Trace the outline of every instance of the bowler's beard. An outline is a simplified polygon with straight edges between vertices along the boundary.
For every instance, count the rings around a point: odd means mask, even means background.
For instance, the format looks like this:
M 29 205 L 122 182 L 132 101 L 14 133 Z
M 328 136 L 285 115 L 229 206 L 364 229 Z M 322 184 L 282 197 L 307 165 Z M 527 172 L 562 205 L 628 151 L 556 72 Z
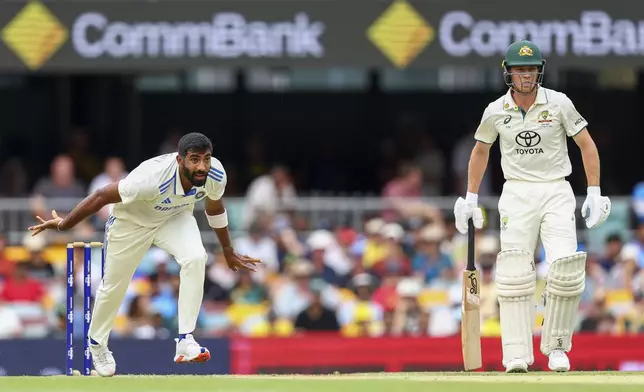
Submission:
M 184 177 L 188 179 L 193 186 L 200 187 L 204 186 L 207 178 L 206 173 L 200 173 L 196 171 L 194 172 L 190 172 L 187 167 L 183 166 L 182 169 Z M 205 179 L 201 180 L 195 178 L 196 175 L 203 175 Z

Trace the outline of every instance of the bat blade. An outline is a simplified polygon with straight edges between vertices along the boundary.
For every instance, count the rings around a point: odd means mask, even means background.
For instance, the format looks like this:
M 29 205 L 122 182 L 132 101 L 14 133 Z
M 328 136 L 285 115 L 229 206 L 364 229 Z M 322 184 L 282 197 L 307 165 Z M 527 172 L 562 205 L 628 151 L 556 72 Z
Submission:
M 471 219 L 469 223 L 468 242 L 468 264 L 466 269 L 463 273 L 462 296 L 462 311 L 461 330 L 463 362 L 465 371 L 475 370 L 482 367 L 481 339 L 480 300 L 480 280 L 479 271 L 475 268 L 474 257 L 474 227 Z
M 462 339 L 462 348 L 464 368 L 466 371 L 478 369 L 482 367 L 481 341 L 480 318 L 479 270 L 469 271 L 463 271 L 463 297 L 461 335 Z

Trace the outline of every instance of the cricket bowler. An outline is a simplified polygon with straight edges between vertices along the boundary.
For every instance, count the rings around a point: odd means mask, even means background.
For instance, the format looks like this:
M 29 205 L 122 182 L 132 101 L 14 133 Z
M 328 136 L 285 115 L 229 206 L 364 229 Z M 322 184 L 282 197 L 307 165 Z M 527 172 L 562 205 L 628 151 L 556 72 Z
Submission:
M 567 150 L 567 137 L 571 137 L 580 149 L 587 180 L 587 196 L 581 210 L 587 228 L 595 228 L 610 216 L 611 204 L 609 198 L 601 195 L 598 151 L 587 129 L 588 122 L 578 113 L 570 99 L 564 94 L 541 86 L 546 62 L 542 57 L 539 47 L 530 41 L 523 40 L 510 44 L 502 64 L 505 83 L 509 88 L 506 94 L 487 106 L 475 135 L 476 142 L 469 161 L 467 195 L 457 199 L 454 209 L 456 228 L 464 235 L 468 229 L 468 219 L 473 218 L 475 228 L 482 228 L 483 220 L 477 193 L 488 162 L 490 148 L 498 136 L 501 153 L 501 164 L 505 180 L 499 201 L 501 250 L 497 257 L 495 283 L 499 299 L 502 336 L 503 364 L 507 372 L 525 373 L 534 360 L 533 350 L 534 300 L 536 285 L 534 256 L 539 236 L 545 249 L 548 271 L 546 279 L 544 324 L 541 334 L 541 352 L 549 358 L 549 370 L 562 372 L 570 370 L 570 363 L 566 353 L 570 351 L 580 298 L 584 288 L 586 253 L 577 251 L 575 216 L 576 198 L 566 177 L 573 172 Z
M 28 228 L 34 236 L 47 229 L 68 230 L 109 204 L 112 211 L 105 228 L 105 266 L 104 277 L 97 290 L 91 323 L 89 328 L 90 348 L 95 369 L 100 376 L 112 376 L 116 369 L 115 359 L 108 348 L 108 339 L 118 311 L 134 273 L 144 255 L 153 244 L 173 255 L 180 266 L 180 287 L 178 299 L 178 332 L 174 361 L 178 363 L 204 362 L 210 359 L 210 352 L 195 341 L 193 334 L 202 302 L 207 256 L 193 211 L 196 202 L 205 199 L 205 210 L 209 224 L 214 230 L 221 244 L 228 266 L 234 271 L 241 269 L 255 270 L 254 266 L 261 261 L 235 252 L 229 235 L 227 215 L 222 199 L 227 181 L 226 173 L 220 161 L 213 157 L 211 140 L 199 133 L 188 133 L 179 140 L 177 153 L 166 154 L 144 161 L 125 178 L 97 190 L 82 201 L 63 219 L 52 210 L 52 219 L 46 220 L 36 217 L 42 223 Z

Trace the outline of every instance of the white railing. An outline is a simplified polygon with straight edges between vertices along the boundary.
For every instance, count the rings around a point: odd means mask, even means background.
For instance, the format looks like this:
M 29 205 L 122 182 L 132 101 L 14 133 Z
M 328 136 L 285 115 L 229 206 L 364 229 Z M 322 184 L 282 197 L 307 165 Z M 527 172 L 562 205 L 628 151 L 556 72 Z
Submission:
M 391 206 L 391 201 L 377 197 L 302 197 L 297 199 L 292 208 L 298 214 L 307 219 L 310 228 L 314 229 L 325 223 L 330 224 L 346 224 L 360 230 L 364 221 L 367 217 L 379 214 Z M 32 209 L 32 200 L 25 198 L 15 198 L 13 199 L 0 199 L 0 232 L 4 233 L 11 243 L 19 243 L 24 237 L 28 226 L 32 225 L 36 222 Z M 611 230 L 630 234 L 631 197 L 611 197 L 613 211 L 608 221 L 598 233 L 605 233 Z M 233 235 L 238 235 L 244 232 L 241 224 L 245 206 L 244 198 L 225 198 L 225 203 L 229 213 L 230 224 Z M 497 233 L 500 224 L 497 207 L 499 197 L 480 197 L 480 203 L 486 212 L 487 229 Z M 452 217 L 455 197 L 435 197 L 421 199 L 426 203 L 433 206 L 442 212 L 445 217 Z M 203 202 L 195 206 L 195 214 L 205 243 L 216 243 L 216 238 L 210 229 L 205 218 Z M 81 200 L 77 199 L 47 199 L 46 203 L 48 212 L 53 208 L 62 211 L 69 211 Z M 577 207 L 579 238 L 585 240 L 590 233 L 583 225 L 579 210 L 584 200 L 584 197 L 577 197 Z M 95 239 L 100 240 L 103 236 L 102 230 L 98 227 Z

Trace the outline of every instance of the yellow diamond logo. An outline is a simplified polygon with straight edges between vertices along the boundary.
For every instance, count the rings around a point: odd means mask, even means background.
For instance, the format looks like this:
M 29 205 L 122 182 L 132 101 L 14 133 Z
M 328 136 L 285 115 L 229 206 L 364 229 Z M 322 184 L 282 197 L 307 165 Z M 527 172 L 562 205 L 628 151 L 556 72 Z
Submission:
M 434 39 L 435 33 L 434 29 L 424 19 L 406 0 L 396 0 L 369 28 L 367 34 L 372 43 L 382 51 L 387 58 L 399 68 L 404 68 Z
M 67 39 L 68 31 L 50 10 L 38 1 L 31 1 L 20 11 L 2 31 L 0 36 L 5 43 L 21 60 L 24 64 L 32 70 L 40 68 L 64 43 Z

